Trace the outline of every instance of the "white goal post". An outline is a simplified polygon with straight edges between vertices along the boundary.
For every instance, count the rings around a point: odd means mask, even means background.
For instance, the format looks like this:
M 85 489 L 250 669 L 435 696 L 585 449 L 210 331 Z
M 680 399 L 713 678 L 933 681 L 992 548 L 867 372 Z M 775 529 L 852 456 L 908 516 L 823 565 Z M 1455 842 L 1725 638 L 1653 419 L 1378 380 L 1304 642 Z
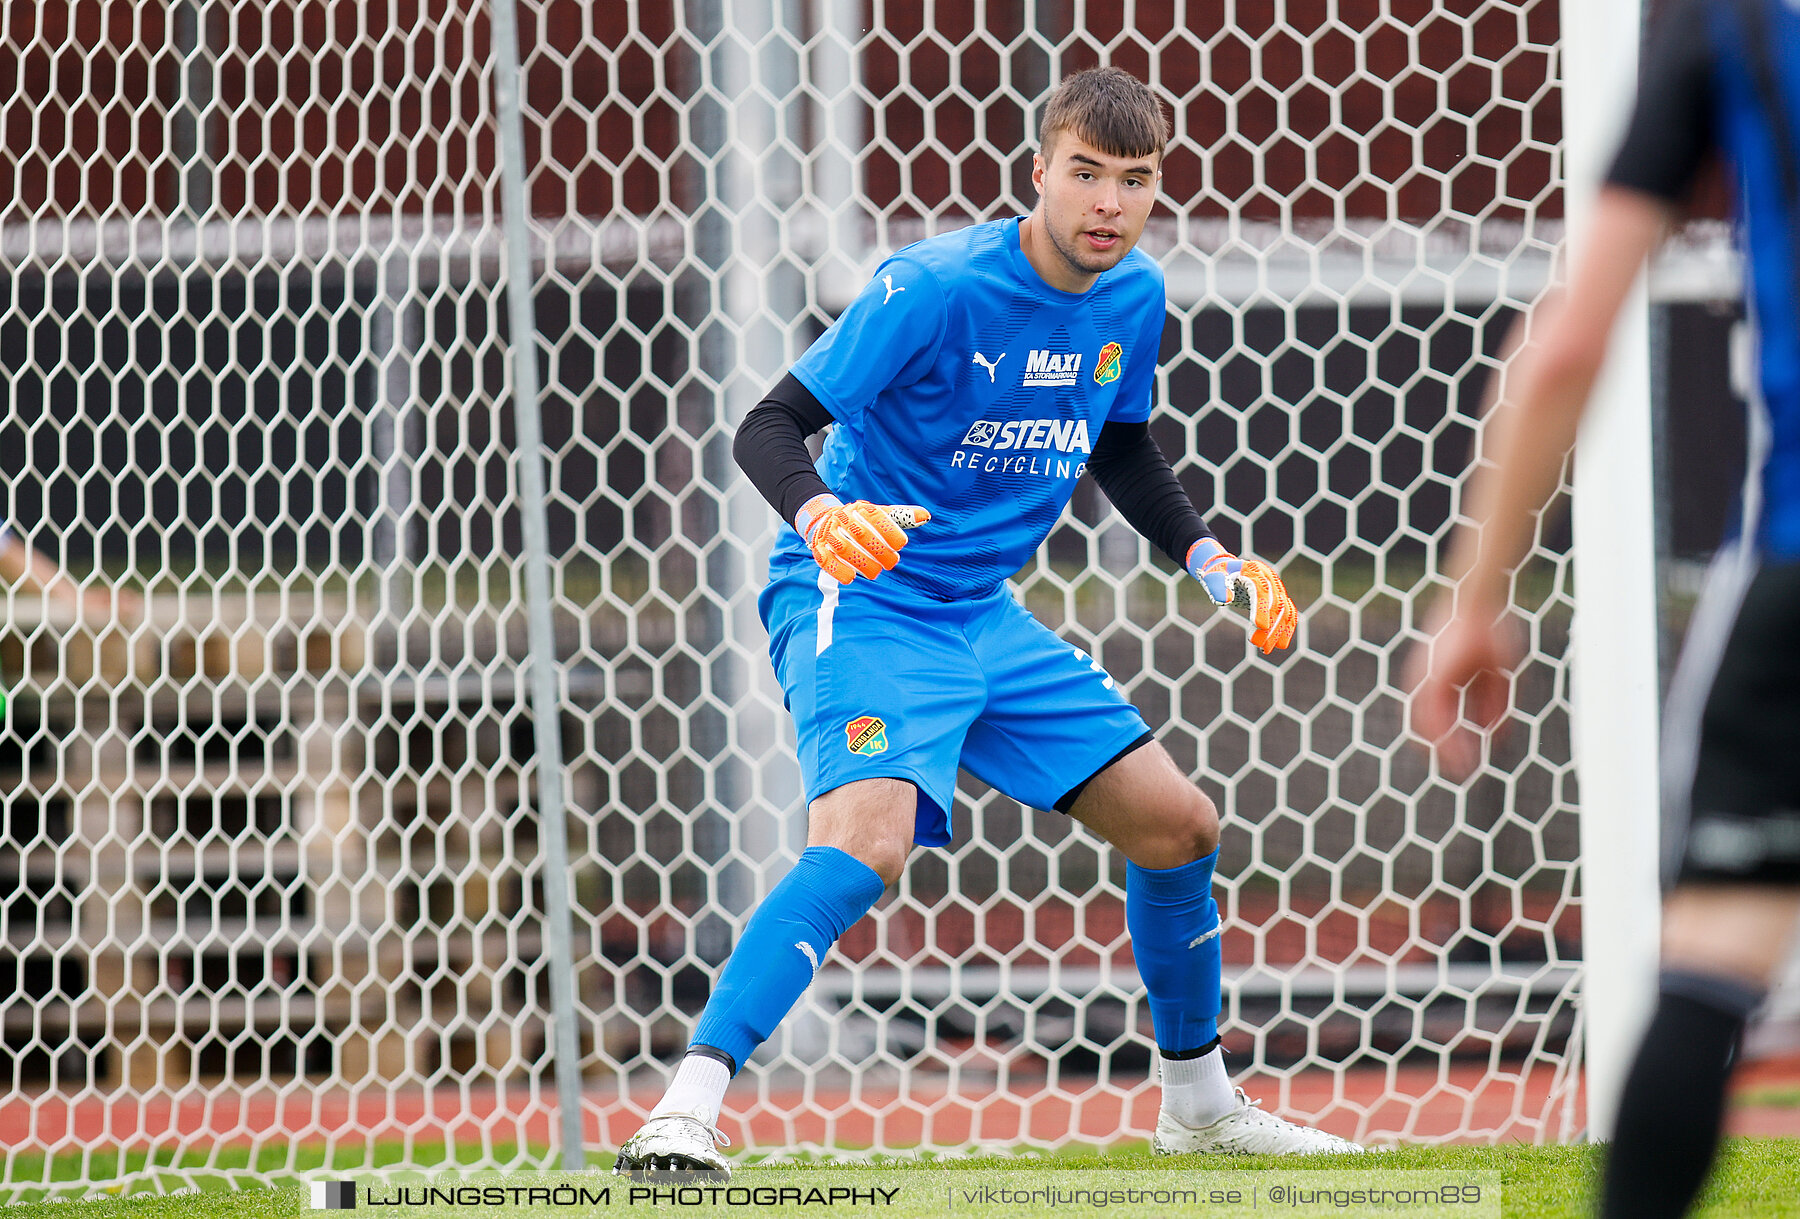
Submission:
M 1175 133 L 1145 247 L 1166 270 L 1171 300 L 1153 432 L 1224 539 L 1279 565 L 1304 613 L 1292 653 L 1265 659 L 1087 485 L 1016 587 L 1033 612 L 1104 663 L 1224 814 L 1225 1042 L 1233 1069 L 1285 1114 L 1366 1140 L 1565 1140 L 1583 1133 L 1582 1055 L 1627 1035 L 1594 992 L 1599 880 L 1581 825 L 1597 773 L 1642 774 L 1635 735 L 1576 786 L 1565 657 L 1574 605 L 1568 540 L 1551 531 L 1516 581 L 1531 637 L 1514 728 L 1470 785 L 1440 780 L 1406 739 L 1398 670 L 1430 594 L 1501 336 L 1549 284 L 1580 116 L 1565 36 L 1597 6 L 1541 0 L 1195 2 L 1191 0 L 782 0 L 517 0 L 522 145 L 511 145 L 496 102 L 498 31 L 488 0 L 51 0 L 0 7 L 0 519 L 88 587 L 142 593 L 142 619 L 83 621 L 54 594 L 11 590 L 0 613 L 0 1133 L 7 1199 L 402 1164 L 533 1165 L 628 1134 L 654 1101 L 744 918 L 798 855 L 804 832 L 792 738 L 754 607 L 775 520 L 728 455 L 735 423 L 900 244 L 1028 207 L 1036 103 L 1063 72 L 1107 61 L 1141 74 L 1168 99 Z M 1148 1016 L 1123 927 L 1123 863 L 1061 818 L 965 782 L 950 847 L 918 853 L 900 885 L 828 958 L 801 1008 L 733 1084 L 725 1128 L 755 1153 L 1072 1145 L 1144 1136 L 1155 1117 Z M 517 450 L 531 379 L 542 411 L 544 586 L 534 596 L 526 546 L 538 507 Z M 1589 530 L 1635 529 L 1639 485 L 1576 498 L 1584 599 Z M 506 235 L 501 168 L 517 153 L 530 230 Z M 555 862 L 544 757 L 559 751 L 567 867 Z M 556 969 L 553 873 L 569 887 L 573 973 Z M 1639 681 L 1586 676 L 1609 706 L 1653 716 Z M 1636 627 L 1602 670 L 1621 676 L 1643 660 Z
M 1621 317 L 1611 353 L 1579 440 L 1572 500 L 1573 549 L 1576 561 L 1576 650 L 1572 661 L 1576 759 L 1582 778 L 1584 1000 L 1589 1138 L 1610 1139 L 1629 1059 L 1654 1003 L 1654 970 L 1661 922 L 1659 862 L 1660 830 L 1658 582 L 1647 287 L 1640 282 Z M 1579 247 L 1581 224 L 1623 131 L 1637 77 L 1636 42 L 1617 33 L 1641 28 L 1641 0 L 1564 1 L 1565 144 L 1572 247 Z

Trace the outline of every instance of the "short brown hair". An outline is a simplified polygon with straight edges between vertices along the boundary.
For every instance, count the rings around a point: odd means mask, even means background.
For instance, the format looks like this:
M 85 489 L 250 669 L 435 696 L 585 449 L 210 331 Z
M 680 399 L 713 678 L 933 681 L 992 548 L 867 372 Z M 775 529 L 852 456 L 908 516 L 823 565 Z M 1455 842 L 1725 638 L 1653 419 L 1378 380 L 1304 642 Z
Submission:
M 1044 106 L 1039 128 L 1039 151 L 1046 151 L 1055 137 L 1067 131 L 1110 155 L 1120 157 L 1145 157 L 1162 154 L 1169 137 L 1169 126 L 1160 101 L 1146 84 L 1121 68 L 1099 67 L 1083 70 L 1061 81 Z

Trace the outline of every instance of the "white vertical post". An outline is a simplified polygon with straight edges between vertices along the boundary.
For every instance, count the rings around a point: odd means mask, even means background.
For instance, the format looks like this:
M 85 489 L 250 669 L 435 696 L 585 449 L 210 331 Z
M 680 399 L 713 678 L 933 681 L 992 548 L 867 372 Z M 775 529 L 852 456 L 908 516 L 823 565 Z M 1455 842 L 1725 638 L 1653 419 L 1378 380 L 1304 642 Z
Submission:
M 1573 660 L 1573 741 L 1580 788 L 1584 988 L 1589 1139 L 1611 1138 L 1623 1080 L 1650 1005 L 1660 929 L 1657 597 L 1647 294 L 1641 279 L 1618 322 L 1606 371 L 1599 382 L 1578 442 L 1573 494 L 1573 547 L 1576 587 Z M 1579 247 L 1598 187 L 1635 95 L 1641 0 L 1564 0 L 1561 6 L 1566 190 L 1571 245 Z
M 720 160 L 717 203 L 731 222 L 733 249 L 721 275 L 720 297 L 732 337 L 727 368 L 721 369 L 720 418 L 731 435 L 793 360 L 792 335 L 805 307 L 804 282 L 796 270 L 781 267 L 785 253 L 781 217 L 794 217 L 802 194 L 800 149 L 791 130 L 800 75 L 799 57 L 786 34 L 795 15 L 790 6 L 759 0 L 729 0 L 720 7 L 715 81 L 730 105 Z M 740 690 L 735 720 L 782 706 L 782 695 L 766 659 L 767 637 L 756 604 L 779 523 L 759 492 L 732 469 L 724 498 L 720 535 L 743 573 L 727 594 L 730 603 L 729 628 L 735 647 L 752 662 L 748 680 Z M 755 758 L 752 790 L 736 795 L 732 810 L 739 848 L 761 873 L 752 885 L 758 901 L 773 883 L 771 870 L 781 866 L 780 821 L 798 808 L 802 795 L 796 762 L 783 751 Z
M 783 110 L 797 89 L 799 67 L 792 43 L 781 36 L 786 9 L 753 0 L 706 0 L 691 9 L 692 29 L 712 47 L 708 71 L 714 92 L 694 121 L 702 148 L 715 161 L 714 194 L 699 244 L 718 285 L 718 310 L 701 355 L 703 366 L 719 385 L 716 409 L 723 433 L 734 434 L 746 414 L 777 381 L 794 354 L 787 340 L 806 303 L 799 274 L 783 266 L 783 237 L 777 214 L 790 213 L 800 193 L 798 147 L 784 141 Z M 732 744 L 749 764 L 741 773 L 747 781 L 719 791 L 733 824 L 737 847 L 755 875 L 733 868 L 720 882 L 720 900 L 733 911 L 750 907 L 769 888 L 768 870 L 779 863 L 779 818 L 800 800 L 797 765 L 784 751 L 740 746 L 741 728 L 751 717 L 781 705 L 781 693 L 763 656 L 768 642 L 755 605 L 777 523 L 756 489 L 729 467 L 714 473 L 722 484 L 719 531 L 727 637 L 747 666 L 727 692 L 733 706 Z
M 171 142 L 178 164 L 176 180 L 177 206 L 187 220 L 197 224 L 213 211 L 217 150 L 213 136 L 212 113 L 218 65 L 213 60 L 213 41 L 207 0 L 178 0 L 173 11 L 174 38 L 178 56 L 177 101 L 170 119 Z
M 375 299 L 370 317 L 370 346 L 378 361 L 375 396 L 370 419 L 370 451 L 377 468 L 376 515 L 370 530 L 369 555 L 379 582 L 376 592 L 379 618 L 386 629 L 392 629 L 403 648 L 419 556 L 416 543 L 418 462 L 424 439 L 415 386 L 415 365 L 423 337 L 416 264 L 396 226 L 387 250 L 377 260 Z
M 579 1039 L 576 1025 L 570 882 L 561 739 L 561 705 L 551 609 L 545 479 L 537 361 L 537 341 L 532 294 L 534 282 L 524 161 L 520 57 L 515 0 L 492 0 L 492 20 L 505 256 L 501 264 L 508 306 L 521 516 L 524 536 L 530 668 L 544 888 L 544 939 L 552 1008 L 551 1049 L 559 1105 L 561 1165 L 567 1171 L 584 1168 Z
M 858 49 L 861 33 L 861 0 L 811 0 L 810 21 L 816 32 L 811 53 L 800 58 L 799 70 L 810 81 L 810 121 L 818 141 L 808 152 L 811 203 L 820 217 L 821 242 L 816 263 L 809 272 L 813 300 L 825 298 L 819 284 L 823 275 L 836 276 L 841 284 L 853 282 L 868 253 L 861 226 L 868 213 L 861 205 L 859 155 L 864 152 L 867 109 L 861 90 Z

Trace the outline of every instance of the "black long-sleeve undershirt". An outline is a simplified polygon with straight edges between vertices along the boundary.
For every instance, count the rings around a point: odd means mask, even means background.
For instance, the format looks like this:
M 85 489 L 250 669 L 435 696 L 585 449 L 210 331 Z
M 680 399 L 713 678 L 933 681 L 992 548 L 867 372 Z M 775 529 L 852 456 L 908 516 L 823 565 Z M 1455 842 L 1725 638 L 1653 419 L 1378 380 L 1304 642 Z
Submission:
M 1101 430 L 1089 459 L 1089 474 L 1128 523 L 1181 566 L 1185 564 L 1186 552 L 1200 539 L 1213 533 L 1195 508 L 1145 423 L 1107 422 Z
M 1195 508 L 1145 424 L 1111 421 L 1103 426 L 1088 461 L 1089 472 L 1126 521 L 1180 565 L 1194 542 L 1212 533 Z M 790 522 L 809 499 L 832 491 L 820 476 L 804 440 L 834 421 L 830 413 L 799 380 L 790 373 L 749 413 L 734 438 L 733 455 L 738 465 L 785 522 Z
M 805 439 L 833 422 L 833 416 L 791 372 L 747 415 L 734 437 L 733 459 L 784 521 L 792 523 L 800 508 L 816 495 L 832 493 L 819 475 Z

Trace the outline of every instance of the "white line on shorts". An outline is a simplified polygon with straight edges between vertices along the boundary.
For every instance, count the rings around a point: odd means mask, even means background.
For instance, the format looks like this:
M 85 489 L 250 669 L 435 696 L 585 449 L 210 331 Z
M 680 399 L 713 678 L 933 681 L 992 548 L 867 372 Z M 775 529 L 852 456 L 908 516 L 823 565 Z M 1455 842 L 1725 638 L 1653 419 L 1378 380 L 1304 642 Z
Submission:
M 833 617 L 838 603 L 840 583 L 833 577 L 821 569 L 818 584 L 823 598 L 817 616 L 816 645 L 815 655 L 822 655 L 832 643 L 833 633 Z

